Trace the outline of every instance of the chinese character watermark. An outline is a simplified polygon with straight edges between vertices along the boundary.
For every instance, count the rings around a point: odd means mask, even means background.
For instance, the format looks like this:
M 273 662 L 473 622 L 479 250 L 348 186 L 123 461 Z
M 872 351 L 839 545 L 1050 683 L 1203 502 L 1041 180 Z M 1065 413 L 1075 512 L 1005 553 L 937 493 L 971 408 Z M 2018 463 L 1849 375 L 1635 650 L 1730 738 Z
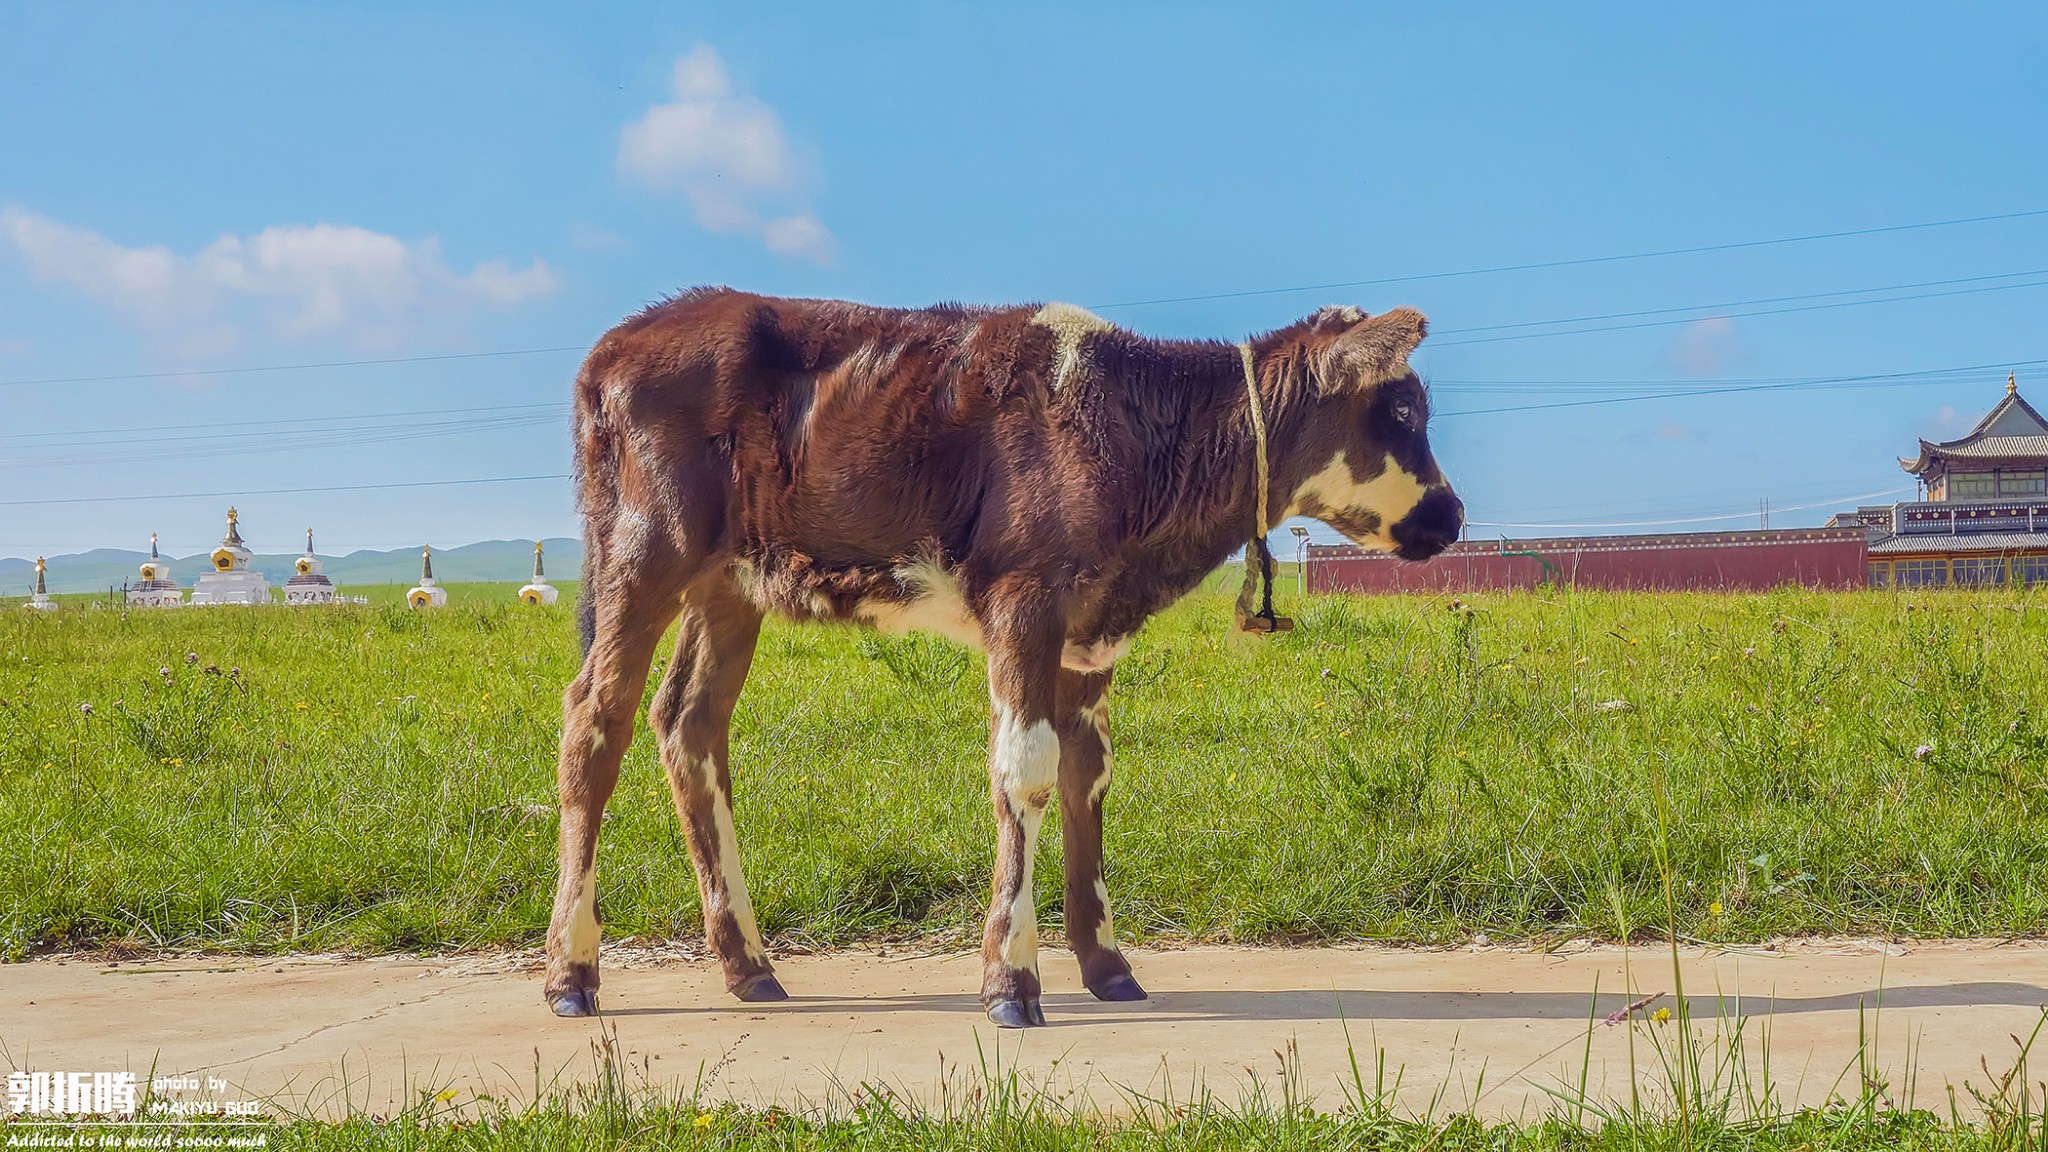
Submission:
M 8 1073 L 6 1083 L 6 1105 L 9 1116 L 24 1116 L 120 1118 L 135 1115 L 137 1104 L 138 1078 L 134 1072 L 17 1072 Z

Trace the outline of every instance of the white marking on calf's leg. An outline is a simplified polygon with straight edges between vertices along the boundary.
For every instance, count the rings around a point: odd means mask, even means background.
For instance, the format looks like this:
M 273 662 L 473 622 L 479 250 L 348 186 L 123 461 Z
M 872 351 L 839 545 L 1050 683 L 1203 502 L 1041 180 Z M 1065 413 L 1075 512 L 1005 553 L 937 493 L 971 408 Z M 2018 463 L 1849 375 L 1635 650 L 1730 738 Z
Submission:
M 1115 952 L 1118 948 L 1113 929 L 1113 922 L 1106 885 L 1099 873 L 1093 883 L 1093 889 L 1101 910 L 1101 918 L 1096 928 L 1096 938 L 1098 945 L 1106 951 Z
M 741 933 L 744 948 L 751 959 L 762 959 L 765 953 L 738 853 L 736 833 L 729 797 L 720 785 L 716 760 L 706 756 L 701 762 L 700 769 L 705 789 L 710 799 L 716 836 L 715 859 L 726 911 L 732 916 Z M 717 910 L 706 908 L 705 912 L 707 923 Z
M 1019 822 L 1023 855 L 1008 909 L 1008 922 L 1000 951 L 1005 965 L 1037 975 L 1037 925 L 1033 873 L 1037 837 L 1045 807 L 1058 780 L 1059 739 L 1050 722 L 1041 720 L 1026 727 L 1005 705 L 998 705 L 992 760 L 995 778 L 1013 817 Z
M 596 911 L 595 877 L 596 867 L 594 863 L 583 873 L 577 892 L 570 919 L 567 946 L 569 963 L 593 965 L 597 962 L 601 930 Z
M 1009 967 L 1038 975 L 1038 931 L 1033 872 L 1036 840 L 1044 809 L 1028 807 L 1015 811 L 1021 826 L 1024 845 L 1023 861 L 1016 891 L 1010 903 L 1007 930 L 1002 947 L 1002 959 Z
M 1091 806 L 1099 804 L 1110 783 L 1114 761 L 1111 743 L 1108 699 L 1104 697 L 1089 705 L 1082 706 L 1079 711 L 1082 717 L 1093 729 L 1099 742 L 1101 757 L 1100 769 L 1089 783 L 1087 800 Z

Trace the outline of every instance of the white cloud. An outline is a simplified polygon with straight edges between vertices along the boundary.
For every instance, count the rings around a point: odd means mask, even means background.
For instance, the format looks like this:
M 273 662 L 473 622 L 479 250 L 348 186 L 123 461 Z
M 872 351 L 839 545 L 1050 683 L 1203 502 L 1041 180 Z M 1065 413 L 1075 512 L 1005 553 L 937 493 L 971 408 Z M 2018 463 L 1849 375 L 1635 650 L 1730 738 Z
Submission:
M 1660 358 L 1663 364 L 1687 376 L 1704 378 L 1722 376 L 1729 368 L 1750 362 L 1749 354 L 1733 322 L 1725 317 L 1708 317 L 1685 324 L 1667 345 Z
M 595 225 L 581 222 L 571 222 L 566 229 L 569 242 L 579 251 L 590 252 L 609 252 L 626 250 L 631 246 L 625 238 L 616 233 Z
M 682 193 L 700 225 L 714 232 L 756 235 L 772 252 L 826 262 L 832 253 L 832 234 L 803 201 L 803 174 L 772 107 L 749 95 L 734 92 L 720 57 L 709 45 L 700 45 L 676 61 L 672 81 L 674 100 L 654 105 L 622 129 L 616 163 L 621 176 L 652 189 Z
M 414 244 L 360 227 L 329 225 L 275 225 L 249 236 L 223 235 L 192 255 L 182 256 L 162 245 L 128 248 L 90 231 L 17 208 L 0 209 L 0 236 L 13 244 L 38 280 L 69 285 L 193 349 L 233 345 L 243 324 L 253 321 L 284 337 L 334 333 L 388 343 L 424 313 L 475 306 L 505 307 L 550 293 L 557 285 L 554 273 L 540 260 L 519 269 L 504 260 L 487 261 L 462 274 L 447 265 L 434 238 Z

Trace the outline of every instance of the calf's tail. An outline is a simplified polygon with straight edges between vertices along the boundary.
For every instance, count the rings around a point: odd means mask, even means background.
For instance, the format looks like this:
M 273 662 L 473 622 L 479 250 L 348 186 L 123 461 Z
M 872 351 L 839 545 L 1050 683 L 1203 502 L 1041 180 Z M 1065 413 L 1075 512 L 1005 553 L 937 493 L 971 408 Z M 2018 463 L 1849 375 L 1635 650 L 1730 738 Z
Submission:
M 577 602 L 577 622 L 582 651 L 586 657 L 594 642 L 596 627 L 596 600 L 603 573 L 603 542 L 617 488 L 619 466 L 618 439 L 603 408 L 601 375 L 609 366 L 602 357 L 603 343 L 584 363 L 576 380 L 573 404 L 576 503 L 583 520 L 582 573 Z

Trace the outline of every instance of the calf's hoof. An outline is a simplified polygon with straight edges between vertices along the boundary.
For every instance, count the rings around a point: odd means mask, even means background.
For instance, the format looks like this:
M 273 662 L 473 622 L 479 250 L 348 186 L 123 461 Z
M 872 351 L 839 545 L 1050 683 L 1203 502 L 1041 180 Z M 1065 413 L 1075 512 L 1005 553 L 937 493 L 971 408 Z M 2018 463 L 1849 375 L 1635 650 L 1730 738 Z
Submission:
M 742 1002 L 771 1002 L 788 1000 L 788 994 L 773 974 L 763 974 L 750 980 L 734 991 L 734 995 Z
M 1123 1002 L 1142 1001 L 1148 999 L 1147 994 L 1130 973 L 1121 973 L 1108 978 L 1090 987 L 1090 991 L 1098 1000 L 1112 1002 Z
M 550 1006 L 554 1014 L 559 1017 L 586 1017 L 598 1015 L 598 1010 L 595 990 L 579 989 L 552 995 L 550 999 Z
M 987 1006 L 987 1016 L 991 1022 L 1002 1028 L 1015 1029 L 1045 1025 L 1046 1021 L 1038 999 L 1021 1000 L 1017 999 L 996 1000 Z

